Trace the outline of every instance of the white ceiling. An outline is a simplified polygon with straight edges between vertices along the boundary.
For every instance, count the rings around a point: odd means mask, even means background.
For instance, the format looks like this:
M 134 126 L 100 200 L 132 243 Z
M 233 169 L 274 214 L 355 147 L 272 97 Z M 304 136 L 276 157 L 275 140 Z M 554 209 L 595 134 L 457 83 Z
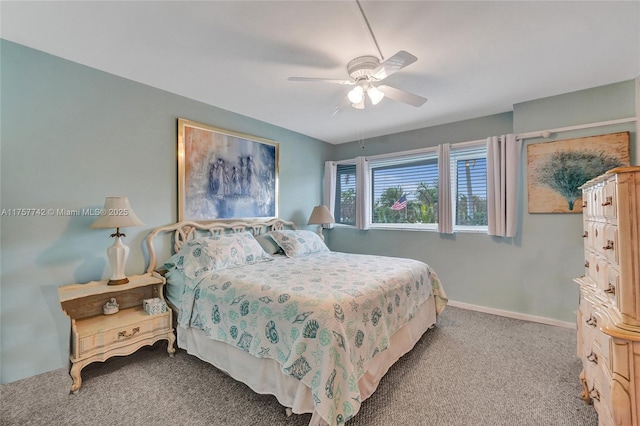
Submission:
M 427 97 L 429 102 L 417 108 L 388 99 L 361 112 L 350 107 L 333 117 L 332 112 L 350 86 L 286 81 L 289 76 L 347 79 L 346 63 L 355 57 L 377 53 L 354 0 L 320 1 L 140 1 L 0 2 L 0 34 L 2 38 L 111 73 L 332 143 L 339 143 L 509 111 L 516 103 L 635 78 L 640 74 L 640 1 L 495 1 L 360 1 L 386 59 L 402 49 L 418 56 L 418 61 L 386 79 L 385 83 Z

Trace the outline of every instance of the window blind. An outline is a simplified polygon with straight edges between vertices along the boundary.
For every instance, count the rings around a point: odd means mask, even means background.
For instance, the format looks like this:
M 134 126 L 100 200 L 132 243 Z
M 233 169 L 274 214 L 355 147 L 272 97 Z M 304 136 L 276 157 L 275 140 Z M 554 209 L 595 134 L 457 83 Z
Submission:
M 479 144 L 456 149 L 454 144 L 452 147 L 450 160 L 451 164 L 452 200 L 453 204 L 452 209 L 455 213 L 455 226 L 487 226 L 487 190 L 486 143 Z

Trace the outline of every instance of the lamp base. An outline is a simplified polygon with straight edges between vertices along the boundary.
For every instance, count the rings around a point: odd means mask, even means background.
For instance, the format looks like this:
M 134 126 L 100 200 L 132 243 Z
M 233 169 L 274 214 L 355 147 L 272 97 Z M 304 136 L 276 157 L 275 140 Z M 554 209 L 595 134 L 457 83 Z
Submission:
M 121 240 L 122 234 L 117 233 L 113 235 L 115 236 L 115 242 L 107 251 L 112 270 L 112 274 L 111 278 L 108 282 L 108 285 L 120 285 L 128 283 L 129 281 L 124 272 L 127 259 L 129 252 L 129 247 L 123 244 Z
M 125 277 L 125 278 L 113 280 L 109 280 L 107 284 L 110 285 L 120 285 L 125 284 L 129 282 L 128 278 Z

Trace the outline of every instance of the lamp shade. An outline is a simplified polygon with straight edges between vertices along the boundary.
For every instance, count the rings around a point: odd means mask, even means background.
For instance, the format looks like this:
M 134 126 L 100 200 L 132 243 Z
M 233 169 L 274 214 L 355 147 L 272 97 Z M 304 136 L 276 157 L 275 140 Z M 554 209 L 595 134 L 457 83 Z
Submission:
M 308 222 L 309 225 L 315 224 L 320 225 L 333 223 L 335 222 L 334 218 L 328 209 L 325 205 L 319 205 L 314 207 L 314 208 Z
M 106 229 L 107 228 L 123 228 L 135 226 L 140 226 L 144 225 L 140 219 L 136 215 L 131 208 L 129 201 L 127 197 L 106 197 L 104 207 L 97 219 L 90 225 L 90 228 Z

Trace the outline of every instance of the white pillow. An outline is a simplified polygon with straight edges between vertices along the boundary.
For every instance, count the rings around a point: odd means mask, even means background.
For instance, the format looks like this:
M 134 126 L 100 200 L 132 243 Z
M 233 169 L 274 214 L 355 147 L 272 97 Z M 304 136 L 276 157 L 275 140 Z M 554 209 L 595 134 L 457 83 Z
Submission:
M 306 230 L 278 230 L 276 231 L 272 231 L 267 234 L 283 249 L 287 257 L 296 257 L 305 256 L 313 253 L 328 252 L 329 250 L 324 242 L 317 233 Z
M 183 245 L 179 253 L 183 257 L 182 268 L 186 276 L 194 280 L 212 271 L 243 266 L 244 265 L 273 260 L 273 258 L 265 252 L 261 246 L 249 232 L 216 235 L 192 240 Z

